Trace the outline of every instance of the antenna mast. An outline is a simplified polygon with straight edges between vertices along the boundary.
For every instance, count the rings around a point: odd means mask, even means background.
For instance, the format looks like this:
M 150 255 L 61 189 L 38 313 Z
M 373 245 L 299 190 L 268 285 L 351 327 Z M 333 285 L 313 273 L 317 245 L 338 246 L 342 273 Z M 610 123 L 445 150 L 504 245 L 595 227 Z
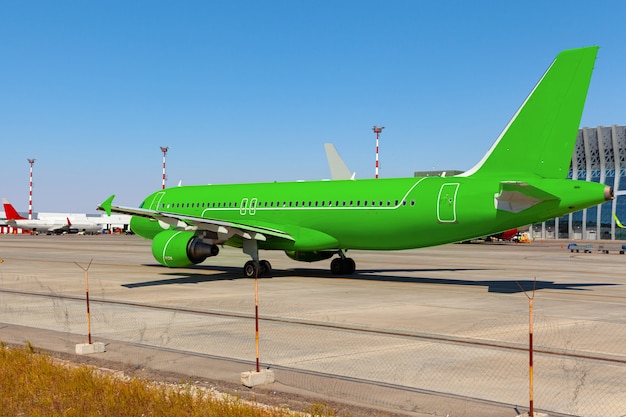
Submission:
M 376 150 L 375 171 L 375 178 L 378 179 L 379 177 L 379 135 L 382 131 L 384 128 L 384 126 L 378 127 L 373 125 L 372 129 L 376 135 Z
M 170 147 L 160 147 L 160 148 L 163 153 L 163 163 L 162 168 L 163 166 L 162 173 L 162 189 L 165 189 L 166 181 L 166 155 L 169 148 Z
M 27 161 L 29 162 L 30 166 L 30 172 L 29 193 L 29 202 L 28 219 L 32 221 L 32 201 L 33 175 L 33 167 L 35 160 L 34 158 L 28 158 Z

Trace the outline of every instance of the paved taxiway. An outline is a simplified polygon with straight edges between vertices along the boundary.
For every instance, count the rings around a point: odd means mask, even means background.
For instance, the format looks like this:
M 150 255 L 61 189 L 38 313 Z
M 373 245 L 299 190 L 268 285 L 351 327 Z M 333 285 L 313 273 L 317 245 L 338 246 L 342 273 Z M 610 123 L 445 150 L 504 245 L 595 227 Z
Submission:
M 529 244 L 489 244 L 453 245 L 402 252 L 350 252 L 357 263 L 357 275 L 337 278 L 328 273 L 328 262 L 305 264 L 289 260 L 283 253 L 261 252 L 274 266 L 273 278 L 260 279 L 261 364 L 275 369 L 277 384 L 253 390 L 318 395 L 322 401 L 338 400 L 410 415 L 450 415 L 515 416 L 528 408 L 528 300 L 519 286 L 531 291 L 536 277 L 534 306 L 535 336 L 535 408 L 554 415 L 621 416 L 626 415 L 626 255 L 569 253 L 563 246 L 568 242 L 548 241 Z M 242 278 L 242 267 L 248 257 L 229 247 L 200 266 L 176 270 L 159 267 L 151 256 L 150 243 L 136 236 L 29 236 L 1 235 L 0 242 L 0 342 L 23 343 L 28 340 L 37 347 L 72 353 L 76 343 L 86 343 L 85 283 L 83 269 L 92 261 L 89 272 L 93 340 L 107 343 L 107 352 L 93 357 L 154 369 L 238 384 L 240 371 L 252 370 L 255 357 L 254 332 L 254 280 Z

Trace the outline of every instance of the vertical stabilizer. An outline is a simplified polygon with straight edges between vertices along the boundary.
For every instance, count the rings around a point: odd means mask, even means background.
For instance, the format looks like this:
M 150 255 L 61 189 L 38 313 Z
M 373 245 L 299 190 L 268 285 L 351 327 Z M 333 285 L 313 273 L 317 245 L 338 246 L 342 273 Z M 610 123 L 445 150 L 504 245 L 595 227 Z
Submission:
M 508 174 L 512 177 L 533 177 L 562 179 L 567 177 L 594 64 L 598 50 L 597 46 L 562 51 L 556 58 L 488 152 L 479 163 L 461 176 L 486 176 Z
M 334 180 L 343 180 L 354 179 L 354 174 L 351 174 L 347 166 L 339 154 L 334 145 L 329 143 L 325 143 L 324 146 L 326 153 L 328 163 L 331 173 L 331 178 Z
M 6 198 L 2 199 L 4 205 L 5 215 L 7 220 L 25 220 L 26 218 L 20 215 L 19 214 Z

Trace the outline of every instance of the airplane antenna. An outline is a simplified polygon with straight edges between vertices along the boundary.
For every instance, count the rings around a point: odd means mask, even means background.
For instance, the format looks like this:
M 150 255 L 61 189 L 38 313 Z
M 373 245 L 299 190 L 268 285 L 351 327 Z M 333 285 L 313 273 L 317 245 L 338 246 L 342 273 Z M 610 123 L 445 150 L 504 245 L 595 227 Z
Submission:
M 166 179 L 166 156 L 167 152 L 169 149 L 169 147 L 160 147 L 160 148 L 163 153 L 163 159 L 162 182 L 162 189 L 165 189 Z
M 30 172 L 29 193 L 29 204 L 28 219 L 32 221 L 32 201 L 33 175 L 33 167 L 35 160 L 34 158 L 28 158 L 27 161 L 29 162 L 30 166 Z
M 380 127 L 374 126 L 372 128 L 373 131 L 376 135 L 376 149 L 375 170 L 375 178 L 378 179 L 379 175 L 379 135 L 382 131 L 384 129 L 384 125 Z

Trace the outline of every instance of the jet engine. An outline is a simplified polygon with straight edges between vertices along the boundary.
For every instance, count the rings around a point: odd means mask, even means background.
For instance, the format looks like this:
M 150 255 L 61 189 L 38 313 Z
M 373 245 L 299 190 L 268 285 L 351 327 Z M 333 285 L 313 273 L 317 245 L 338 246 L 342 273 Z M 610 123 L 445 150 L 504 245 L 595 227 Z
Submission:
M 310 262 L 314 262 L 324 260 L 330 258 L 338 252 L 336 251 L 285 251 L 286 255 L 292 259 L 297 261 Z
M 184 267 L 203 262 L 207 257 L 216 256 L 219 252 L 219 247 L 215 245 L 206 243 L 198 236 L 191 232 L 170 230 L 166 230 L 157 234 L 154 238 L 152 244 L 152 252 L 155 259 L 163 265 L 170 267 Z

